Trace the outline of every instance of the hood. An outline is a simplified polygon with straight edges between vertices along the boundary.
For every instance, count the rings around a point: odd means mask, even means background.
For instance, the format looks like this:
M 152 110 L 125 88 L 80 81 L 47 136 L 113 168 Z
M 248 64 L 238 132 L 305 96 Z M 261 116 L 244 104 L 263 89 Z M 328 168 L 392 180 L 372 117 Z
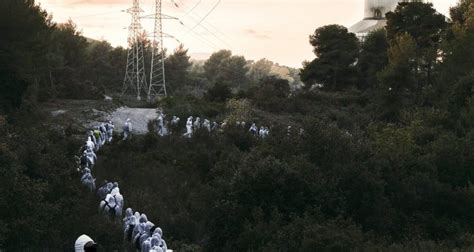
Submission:
M 129 224 L 134 225 L 138 224 L 137 223 L 137 220 L 135 216 L 132 215 L 130 218 L 130 220 Z
M 149 252 L 151 248 L 151 244 L 149 240 L 145 240 L 142 245 L 141 251 L 144 251 Z
M 119 188 L 117 187 L 115 187 L 115 188 L 111 190 L 110 194 L 114 196 L 118 194 L 120 194 Z
M 94 242 L 90 237 L 84 234 L 80 236 L 79 236 L 76 241 L 75 244 L 75 252 L 84 252 L 84 246 L 89 242 Z
M 160 237 L 160 239 L 163 234 L 162 229 L 159 227 L 158 227 L 154 230 L 153 235 L 159 235 Z
M 131 218 L 133 216 L 133 212 L 131 208 L 127 208 L 126 211 L 125 216 L 129 218 Z
M 140 223 L 146 223 L 148 220 L 146 215 L 145 214 L 141 214 L 140 219 L 139 218 Z
M 151 245 L 152 247 L 159 246 L 161 238 L 160 238 L 157 236 L 153 236 L 151 239 Z
M 116 203 L 115 198 L 111 196 L 110 196 L 107 201 L 109 206 L 111 207 L 115 207 Z
M 147 228 L 147 227 L 146 223 L 139 223 L 138 226 L 138 231 L 139 233 L 143 233 L 146 232 Z

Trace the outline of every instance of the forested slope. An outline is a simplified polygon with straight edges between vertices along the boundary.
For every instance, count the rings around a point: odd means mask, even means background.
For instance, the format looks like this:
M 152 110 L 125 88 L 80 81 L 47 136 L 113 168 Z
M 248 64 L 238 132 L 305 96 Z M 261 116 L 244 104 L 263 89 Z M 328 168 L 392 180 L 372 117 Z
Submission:
M 191 63 L 183 46 L 168 56 L 170 82 L 180 79 L 169 97 L 156 103 L 140 105 L 164 108 L 165 114 L 181 116 L 183 125 L 172 136 L 158 137 L 150 123 L 151 132 L 127 142 L 118 141 L 100 150 L 99 159 L 94 172 L 100 182 L 105 179 L 118 180 L 127 205 L 140 209 L 162 228 L 169 247 L 179 251 L 280 250 L 287 251 L 348 250 L 438 251 L 458 249 L 469 251 L 474 247 L 474 191 L 472 185 L 474 157 L 474 71 L 474 2 L 464 0 L 451 9 L 451 19 L 446 21 L 427 3 L 402 3 L 389 15 L 386 30 L 376 31 L 360 42 L 342 26 L 331 25 L 318 28 L 310 39 L 317 57 L 301 69 L 302 90 L 293 70 L 266 61 L 250 62 L 227 51 L 216 52 L 205 64 Z M 0 124 L 0 248 L 10 251 L 47 249 L 68 251 L 79 234 L 86 233 L 95 239 L 103 250 L 122 249 L 122 228 L 98 213 L 96 198 L 80 185 L 73 158 L 82 142 L 76 136 L 82 134 L 81 130 L 41 113 L 42 101 L 54 102 L 55 98 L 97 98 L 120 90 L 125 50 L 111 47 L 105 42 L 88 43 L 71 25 L 56 25 L 31 1 L 0 1 L 0 95 L 2 110 Z M 185 119 L 189 115 L 220 121 L 227 119 L 231 126 L 238 120 L 271 127 L 270 137 L 264 139 L 255 138 L 242 128 L 232 126 L 220 133 L 198 132 L 191 140 L 181 137 Z M 101 57 L 93 56 L 94 48 L 98 48 Z M 103 75 L 90 70 L 104 68 Z M 288 134 L 288 124 L 294 129 Z

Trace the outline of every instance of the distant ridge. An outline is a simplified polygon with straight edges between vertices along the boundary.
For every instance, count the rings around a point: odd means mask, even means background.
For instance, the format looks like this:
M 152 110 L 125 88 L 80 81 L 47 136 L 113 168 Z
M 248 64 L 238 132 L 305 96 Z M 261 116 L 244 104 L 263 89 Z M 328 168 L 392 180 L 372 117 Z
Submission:
M 192 59 L 197 61 L 206 60 L 211 56 L 211 53 L 189 53 L 189 55 Z

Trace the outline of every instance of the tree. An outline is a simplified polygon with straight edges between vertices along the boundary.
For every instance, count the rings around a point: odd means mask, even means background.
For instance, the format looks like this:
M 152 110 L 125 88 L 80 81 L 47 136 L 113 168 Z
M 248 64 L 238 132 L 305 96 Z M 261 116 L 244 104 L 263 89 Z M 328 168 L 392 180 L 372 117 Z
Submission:
M 314 84 L 322 84 L 324 89 L 331 90 L 338 90 L 348 86 L 353 83 L 356 75 L 354 65 L 358 55 L 358 41 L 354 33 L 349 33 L 345 27 L 338 25 L 328 25 L 317 29 L 314 34 L 310 36 L 310 43 L 314 48 L 314 52 L 317 58 L 310 63 L 305 63 L 301 73 L 301 79 L 309 88 Z
M 190 56 L 188 56 L 188 49 L 185 49 L 183 43 L 177 48 L 175 49 L 174 53 L 167 57 L 165 61 L 165 72 L 166 80 L 169 85 L 167 85 L 171 90 L 176 92 L 189 84 L 189 71 L 192 64 L 190 61 Z
M 387 117 L 392 118 L 396 117 L 403 104 L 403 100 L 411 96 L 416 89 L 414 68 L 413 63 L 416 56 L 416 44 L 412 37 L 408 33 L 400 36 L 393 42 L 392 42 L 388 52 L 389 64 L 379 75 L 379 80 L 381 83 L 379 90 L 382 100 L 380 108 L 384 110 L 383 114 Z
M 85 65 L 86 59 L 86 50 L 88 46 L 88 42 L 82 35 L 80 31 L 78 31 L 77 26 L 70 18 L 66 23 L 61 24 L 57 25 L 57 29 L 55 29 L 53 36 L 56 43 L 54 45 L 56 50 L 64 55 L 65 66 L 77 69 L 80 67 Z
M 111 86 L 110 85 L 109 89 L 114 92 L 121 92 L 122 85 L 117 85 L 117 83 L 122 83 L 125 72 L 127 59 L 127 50 L 121 47 L 114 47 L 110 53 L 109 58 L 112 69 L 112 73 L 110 74 L 114 77 L 113 78 L 110 82 L 115 84 Z
M 52 77 L 51 81 L 55 83 L 55 88 L 59 96 L 64 98 L 95 98 L 97 93 L 97 87 L 95 81 L 102 81 L 100 74 L 96 69 L 91 69 L 86 67 L 88 59 L 87 50 L 89 45 L 87 41 L 77 29 L 76 24 L 70 19 L 66 23 L 60 24 L 54 30 L 51 35 L 51 42 L 49 50 L 52 55 L 56 55 L 61 59 L 58 64 L 51 64 L 50 69 Z M 96 68 L 100 63 L 94 62 Z M 107 55 L 106 51 L 99 55 Z M 92 63 L 91 57 L 89 62 Z
M 290 91 L 290 86 L 288 80 L 282 79 L 275 76 L 270 76 L 261 80 L 259 87 L 255 91 L 254 98 L 257 104 L 261 107 L 270 111 L 275 112 L 282 110 L 284 105 L 284 99 L 288 98 Z
M 228 85 L 221 83 L 216 83 L 214 86 L 209 89 L 206 95 L 207 99 L 211 101 L 224 102 L 233 95 Z
M 224 60 L 230 58 L 232 55 L 231 51 L 227 50 L 220 50 L 220 51 L 213 53 L 207 61 L 205 62 L 204 67 L 206 78 L 211 81 L 216 80 L 218 75 L 221 68 L 221 65 Z
M 474 80 L 474 72 L 471 72 L 471 74 L 464 77 L 452 85 L 451 93 L 449 95 L 447 106 L 447 110 L 450 114 L 450 118 L 452 122 L 456 122 L 459 118 L 463 111 L 467 106 L 469 104 L 470 100 L 473 96 Z
M 398 35 L 406 33 L 410 34 L 416 42 L 418 47 L 422 48 L 431 47 L 439 43 L 443 30 L 446 26 L 445 19 L 443 15 L 436 12 L 431 3 L 415 2 L 400 2 L 394 12 L 390 12 L 386 14 L 387 20 L 387 25 L 386 27 L 388 39 L 392 42 Z
M 377 77 L 377 73 L 384 69 L 388 62 L 388 58 L 387 51 L 389 46 L 388 43 L 385 30 L 381 29 L 376 31 L 369 33 L 361 45 L 361 49 L 359 59 L 357 66 L 361 77 L 359 87 L 363 89 L 371 89 L 376 87 L 378 83 Z
M 47 71 L 43 72 L 48 38 L 53 25 L 50 18 L 45 11 L 35 4 L 33 0 L 25 0 L 21 1 L 11 0 L 0 1 L 0 29 L 1 33 L 0 40 L 0 111 L 9 111 L 19 107 L 27 89 L 34 85 L 38 88 L 43 78 L 40 78 L 40 74 Z
M 248 88 L 247 71 L 247 62 L 243 56 L 232 56 L 231 51 L 226 50 L 222 50 L 215 53 L 205 62 L 204 66 L 205 74 L 208 80 L 215 83 L 218 82 L 224 83 L 228 85 L 233 89 L 239 90 Z
M 248 89 L 248 81 L 246 76 L 248 71 L 247 66 L 247 62 L 243 56 L 232 56 L 232 57 L 225 59 L 222 63 L 220 71 L 217 78 L 218 81 L 224 82 L 228 83 L 231 88 L 238 90 Z
M 451 90 L 455 87 L 454 83 L 473 73 L 474 69 L 474 52 L 472 49 L 474 45 L 474 2 L 472 5 L 470 0 L 460 1 L 460 3 L 451 9 L 451 13 L 453 22 L 448 30 L 448 35 L 441 48 L 443 52 L 443 59 L 439 69 L 440 73 L 440 76 L 437 87 L 437 93 L 440 98 L 448 98 L 445 94 L 453 92 Z
M 387 20 L 386 30 L 389 41 L 393 42 L 399 36 L 406 33 L 410 35 L 414 40 L 416 44 L 416 59 L 415 70 L 423 72 L 423 76 L 417 76 L 417 80 L 419 87 L 423 86 L 423 82 L 428 85 L 432 85 L 432 72 L 438 56 L 438 50 L 442 35 L 446 25 L 445 19 L 443 15 L 436 12 L 431 3 L 415 2 L 400 2 L 394 12 L 390 12 L 386 14 Z
M 466 20 L 467 16 L 464 15 L 469 11 L 470 7 L 474 2 L 471 0 L 460 0 L 456 6 L 450 8 L 450 16 L 453 23 L 457 23 L 463 25 Z
M 111 56 L 112 46 L 108 42 L 104 41 L 95 41 L 88 44 L 87 51 L 87 69 L 88 77 L 95 86 L 112 87 L 118 83 L 114 81 L 114 70 L 113 72 L 110 56 Z
M 183 93 L 191 94 L 198 97 L 205 93 L 212 85 L 214 83 L 210 83 L 207 79 L 205 75 L 204 65 L 204 61 L 194 61 L 190 68 L 189 73 L 189 83 L 190 85 L 186 87 L 183 91 Z
M 262 79 L 270 74 L 271 69 L 274 64 L 273 62 L 264 58 L 261 59 L 251 64 L 248 75 L 249 75 L 249 79 L 254 82 L 257 83 Z

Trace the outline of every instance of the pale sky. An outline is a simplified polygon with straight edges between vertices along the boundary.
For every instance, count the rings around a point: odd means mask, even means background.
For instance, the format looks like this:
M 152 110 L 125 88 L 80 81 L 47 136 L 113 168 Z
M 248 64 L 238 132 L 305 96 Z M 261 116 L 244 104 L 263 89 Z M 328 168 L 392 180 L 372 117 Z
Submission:
M 248 59 L 258 60 L 263 57 L 283 65 L 295 67 L 301 67 L 301 63 L 305 60 L 312 60 L 314 56 L 307 37 L 318 27 L 329 24 L 340 24 L 348 27 L 362 19 L 363 15 L 363 0 L 175 0 L 179 7 L 174 6 L 170 0 L 163 0 L 163 13 L 180 18 L 185 26 L 174 20 L 164 20 L 164 32 L 174 36 L 182 42 L 192 55 L 209 54 L 220 49 L 230 49 L 235 54 L 244 56 Z M 126 46 L 128 32 L 126 28 L 131 22 L 130 15 L 123 11 L 131 6 L 133 0 L 36 0 L 52 15 L 55 22 L 64 22 L 70 18 L 74 21 L 85 36 L 95 39 L 105 39 L 114 46 Z M 450 6 L 456 5 L 457 0 L 433 0 L 434 7 L 441 13 L 447 14 Z M 141 0 L 140 4 L 144 11 L 143 15 L 152 14 L 154 0 Z M 204 22 L 193 31 L 188 31 L 219 2 L 217 6 Z M 165 41 L 165 46 L 170 51 L 177 47 L 178 42 L 168 37 Z M 152 19 L 141 19 L 145 30 L 151 33 L 153 28 Z M 194 7 L 193 11 L 189 12 Z

